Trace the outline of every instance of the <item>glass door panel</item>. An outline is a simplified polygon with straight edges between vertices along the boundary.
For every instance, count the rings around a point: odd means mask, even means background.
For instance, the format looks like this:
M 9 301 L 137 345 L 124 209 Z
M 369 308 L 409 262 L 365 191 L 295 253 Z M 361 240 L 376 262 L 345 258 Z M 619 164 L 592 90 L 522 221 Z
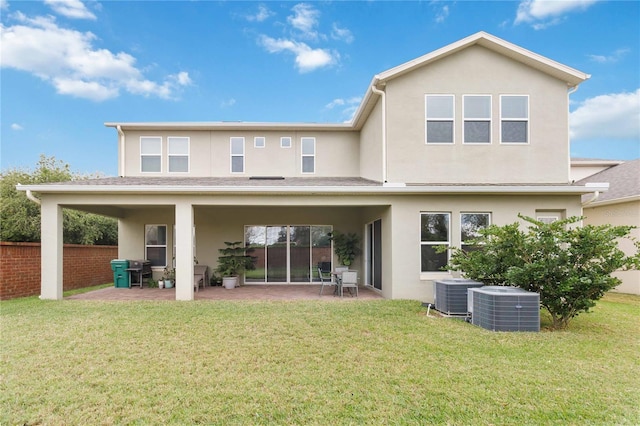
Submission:
M 287 282 L 287 226 L 266 226 L 266 282 Z
M 310 259 L 310 226 L 291 226 L 290 229 L 289 247 L 290 253 L 290 282 L 310 282 L 310 272 L 311 268 Z
M 266 278 L 266 252 L 265 248 L 266 242 L 266 226 L 245 226 L 245 245 L 248 250 L 248 254 L 254 258 L 254 269 L 245 271 L 245 283 L 264 283 Z
M 333 270 L 332 263 L 332 255 L 330 235 L 332 231 L 332 226 L 311 226 L 311 253 L 312 281 L 320 281 L 319 277 L 317 273 L 317 269 L 322 263 L 323 270 Z

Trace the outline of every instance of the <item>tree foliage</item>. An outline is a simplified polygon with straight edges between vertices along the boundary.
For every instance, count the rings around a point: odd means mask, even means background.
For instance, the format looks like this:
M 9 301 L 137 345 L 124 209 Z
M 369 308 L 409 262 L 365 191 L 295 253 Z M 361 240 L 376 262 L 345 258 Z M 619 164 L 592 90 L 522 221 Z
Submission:
M 16 169 L 12 169 L 0 174 L 0 240 L 12 242 L 40 242 L 40 206 L 28 199 L 25 192 L 16 190 L 17 184 L 28 185 L 68 181 L 89 178 L 95 176 L 84 176 L 72 172 L 69 165 L 52 157 L 41 156 L 34 171 Z M 115 219 L 69 209 L 63 209 L 63 239 L 65 243 L 76 244 L 88 244 L 111 245 L 117 244 L 117 223 Z
M 466 251 L 457 248 L 453 249 L 448 269 L 461 271 L 470 278 L 490 285 L 512 285 L 540 294 L 541 305 L 551 314 L 554 329 L 566 328 L 570 320 L 582 312 L 588 312 L 605 293 L 620 284 L 621 280 L 611 275 L 615 270 L 640 269 L 640 244 L 635 240 L 636 253 L 628 256 L 618 248 L 618 238 L 629 238 L 630 226 L 574 226 L 583 218 L 573 217 L 548 224 L 520 215 L 521 219 L 529 223 L 526 231 L 521 230 L 518 223 L 500 227 L 494 225 L 480 231 L 480 236 L 471 243 L 475 245 L 474 250 Z

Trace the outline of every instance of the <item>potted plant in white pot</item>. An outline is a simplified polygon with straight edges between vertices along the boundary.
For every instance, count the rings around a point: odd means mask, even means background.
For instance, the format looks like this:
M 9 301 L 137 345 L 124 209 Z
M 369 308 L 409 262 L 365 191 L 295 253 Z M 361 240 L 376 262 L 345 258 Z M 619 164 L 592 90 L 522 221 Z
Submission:
M 173 288 L 173 287 L 175 283 L 175 269 L 170 267 L 166 267 L 164 270 L 163 278 L 162 279 L 164 283 L 164 288 Z
M 332 234 L 331 239 L 334 245 L 334 251 L 338 258 L 339 263 L 344 266 L 350 267 L 355 257 L 361 253 L 359 236 L 354 233 L 342 233 L 339 231 L 334 231 Z
M 242 246 L 242 242 L 225 242 L 226 247 L 219 250 L 220 255 L 218 259 L 218 266 L 216 270 L 222 277 L 222 285 L 229 290 L 238 286 L 239 279 L 239 275 L 243 273 L 247 270 L 253 269 L 254 265 L 254 258 L 247 254 L 248 250 Z

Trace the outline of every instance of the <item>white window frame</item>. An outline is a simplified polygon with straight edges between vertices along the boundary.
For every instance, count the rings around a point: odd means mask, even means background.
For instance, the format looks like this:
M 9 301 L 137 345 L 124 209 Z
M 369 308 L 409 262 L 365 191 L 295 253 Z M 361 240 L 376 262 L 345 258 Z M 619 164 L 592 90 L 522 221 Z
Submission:
M 140 136 L 140 173 L 162 173 L 162 137 L 158 136 Z M 160 167 L 160 171 L 147 171 L 143 170 L 143 157 L 157 157 L 161 160 L 159 161 Z M 143 139 L 156 140 L 159 144 L 159 153 L 145 154 L 142 151 Z
M 280 140 L 280 147 L 283 148 L 287 148 L 287 149 L 292 147 L 292 137 L 288 137 L 281 137 Z M 288 141 L 285 145 L 284 141 L 286 140 Z
M 434 211 L 421 211 L 420 214 L 420 224 L 418 237 L 420 242 L 419 258 L 420 272 L 422 274 L 446 273 L 448 272 L 443 270 L 427 271 L 422 271 L 422 246 L 431 246 L 444 245 L 448 247 L 452 246 L 451 245 L 452 227 L 451 217 L 452 219 L 452 212 Z M 422 217 L 426 215 L 447 215 L 448 219 L 447 241 L 422 241 Z M 447 252 L 447 262 L 448 264 L 450 254 L 448 249 Z
M 492 223 L 492 216 L 491 212 L 461 212 L 460 215 L 460 247 L 464 250 L 465 246 L 470 246 L 467 244 L 465 244 L 465 240 L 463 238 L 463 216 L 466 215 L 486 215 L 488 218 L 488 222 L 487 226 L 490 226 Z
M 230 137 L 230 173 L 235 174 L 245 174 L 245 137 Z M 242 154 L 233 154 L 233 140 L 242 140 Z M 233 171 L 233 161 L 234 157 L 238 157 L 242 158 L 242 171 Z
M 566 212 L 562 210 L 536 210 L 536 220 L 548 224 L 565 219 Z
M 164 268 L 167 266 L 168 248 L 168 226 L 165 224 L 145 224 L 144 243 L 145 247 L 144 252 L 145 259 L 148 259 L 148 248 L 164 247 L 165 253 L 164 265 L 153 265 L 154 268 Z M 150 227 L 165 227 L 165 245 L 159 244 L 147 244 L 147 232 Z
M 189 173 L 190 169 L 190 137 L 180 137 L 174 136 L 172 137 L 167 137 L 167 169 L 169 173 L 175 173 L 179 174 L 182 173 Z M 171 154 L 171 144 L 172 140 L 176 140 L 179 139 L 186 139 L 187 143 L 187 154 Z M 187 161 L 187 171 L 171 171 L 171 158 L 186 157 Z
M 530 145 L 530 117 L 531 113 L 530 108 L 530 99 L 529 95 L 523 94 L 501 94 L 500 97 L 500 143 L 507 145 Z M 526 98 L 527 104 L 527 117 L 511 117 L 507 118 L 503 117 L 503 99 L 507 97 L 519 97 Z M 503 141 L 503 131 L 502 126 L 503 122 L 526 122 L 526 142 L 519 142 Z
M 316 137 L 301 137 L 300 142 L 301 140 L 301 174 L 316 174 Z M 310 140 L 313 144 L 313 154 L 304 154 L 304 146 L 305 140 Z M 313 158 L 313 171 L 304 171 L 304 158 Z
M 425 115 L 424 113 L 425 121 L 425 143 L 429 145 L 450 145 L 455 144 L 455 100 L 455 96 L 452 94 L 425 94 Z M 430 121 L 447 122 L 451 121 L 452 131 L 452 138 L 451 142 L 430 142 L 428 139 L 428 126 Z M 436 117 L 430 118 L 428 115 L 428 107 L 429 97 L 446 97 L 452 99 L 452 109 L 450 117 Z
M 480 94 L 470 94 L 468 95 L 463 95 L 463 102 L 462 113 L 463 117 L 462 132 L 462 140 L 463 144 L 476 145 L 490 145 L 492 142 L 492 95 Z M 481 97 L 488 98 L 489 102 L 489 117 L 482 117 L 466 116 L 466 100 L 470 97 Z M 472 122 L 488 122 L 489 134 L 488 141 L 466 141 L 466 127 L 465 125 L 467 121 Z
M 254 138 L 254 148 L 265 148 L 266 146 L 266 137 L 262 136 L 257 136 L 255 137 Z M 260 140 L 261 142 L 261 143 L 259 142 Z

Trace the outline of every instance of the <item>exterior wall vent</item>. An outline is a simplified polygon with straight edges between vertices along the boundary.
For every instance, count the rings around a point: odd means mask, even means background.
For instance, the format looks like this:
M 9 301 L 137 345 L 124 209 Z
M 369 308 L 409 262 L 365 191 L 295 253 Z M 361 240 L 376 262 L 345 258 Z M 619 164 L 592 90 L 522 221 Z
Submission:
M 492 331 L 540 331 L 540 297 L 538 293 L 530 292 L 515 287 L 493 286 L 486 286 L 479 288 L 470 288 L 468 294 L 468 303 L 471 314 L 471 323 Z
M 470 288 L 482 287 L 483 283 L 476 281 L 467 279 L 455 278 L 453 279 L 443 280 L 435 282 L 435 309 L 438 311 L 448 315 L 467 315 L 468 311 L 467 300 L 467 293 Z

